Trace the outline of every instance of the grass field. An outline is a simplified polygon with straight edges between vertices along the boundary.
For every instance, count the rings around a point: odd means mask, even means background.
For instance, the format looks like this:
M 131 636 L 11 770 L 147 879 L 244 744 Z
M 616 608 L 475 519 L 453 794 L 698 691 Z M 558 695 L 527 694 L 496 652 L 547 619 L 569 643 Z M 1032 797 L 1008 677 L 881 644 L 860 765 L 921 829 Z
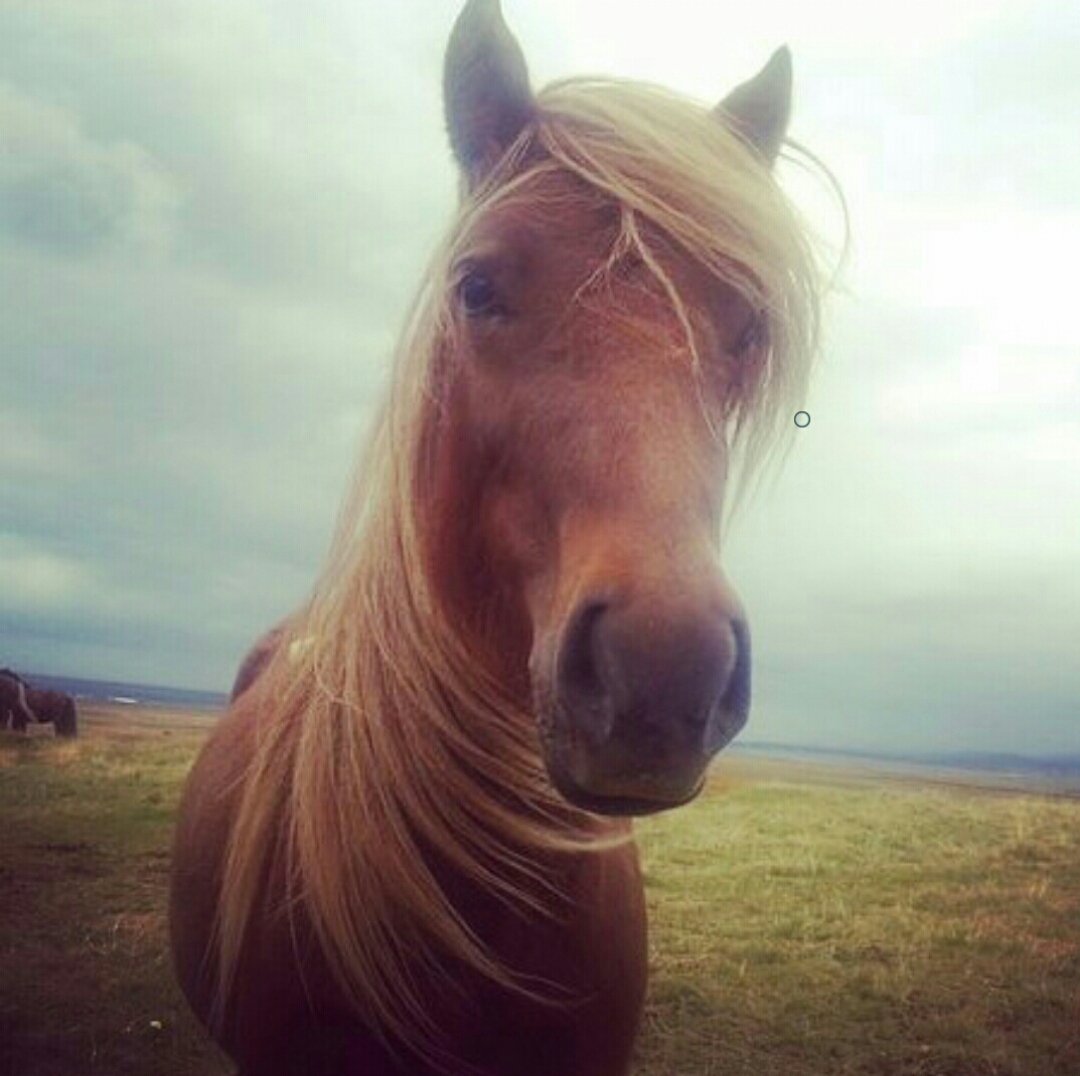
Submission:
M 933 1076 L 1064 1076 L 1080 1073 L 1080 801 L 861 779 L 814 780 L 785 768 L 724 769 L 714 786 L 692 807 L 639 824 L 651 915 L 650 998 L 634 1076 L 830 1076 L 842 1074 Z M 213 1076 L 231 1071 L 195 1025 L 169 975 L 165 921 L 169 834 L 180 783 L 205 731 L 205 722 L 167 714 L 139 724 L 128 714 L 89 713 L 79 741 L 0 736 L 0 1076 Z

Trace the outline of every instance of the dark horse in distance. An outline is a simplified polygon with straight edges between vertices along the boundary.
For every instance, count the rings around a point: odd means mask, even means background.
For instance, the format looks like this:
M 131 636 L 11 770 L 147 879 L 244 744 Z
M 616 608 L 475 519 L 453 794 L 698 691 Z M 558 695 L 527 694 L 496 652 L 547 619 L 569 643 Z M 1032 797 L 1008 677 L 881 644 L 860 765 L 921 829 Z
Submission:
M 11 669 L 0 669 L 0 727 L 26 732 L 30 722 L 53 723 L 57 736 L 72 737 L 77 734 L 77 712 L 75 700 L 66 693 L 50 690 L 36 689 Z
M 760 458 L 800 401 L 815 344 L 820 281 L 805 235 L 770 170 L 787 130 L 792 70 L 786 49 L 712 110 L 639 82 L 566 79 L 536 93 L 495 0 L 469 0 L 446 49 L 444 99 L 450 142 L 462 176 L 461 207 L 427 275 L 397 353 L 393 382 L 325 569 L 309 600 L 244 661 L 229 707 L 191 771 L 181 804 L 174 844 L 170 928 L 176 974 L 192 1006 L 245 1076 L 625 1076 L 643 1007 L 647 959 L 644 893 L 629 818 L 685 804 L 701 790 L 709 760 L 738 733 L 749 713 L 751 643 L 743 610 L 719 567 L 720 527 L 728 472 Z

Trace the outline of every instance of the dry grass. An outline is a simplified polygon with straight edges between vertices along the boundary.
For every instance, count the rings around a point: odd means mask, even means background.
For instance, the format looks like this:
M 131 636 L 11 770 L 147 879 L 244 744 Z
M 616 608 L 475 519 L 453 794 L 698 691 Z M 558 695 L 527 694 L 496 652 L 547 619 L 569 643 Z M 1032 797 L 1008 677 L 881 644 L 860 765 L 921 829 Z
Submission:
M 777 782 L 720 788 L 680 814 L 653 819 L 638 827 L 646 861 L 652 928 L 652 993 L 637 1076 L 783 1073 L 787 1076 L 866 1074 L 926 1076 L 1045 1076 L 1080 1072 L 1080 804 L 1074 800 L 906 786 L 791 784 Z
M 1063 1076 L 1080 1072 L 1080 801 L 867 781 L 841 785 L 769 773 L 723 779 L 692 807 L 639 824 L 652 921 L 650 998 L 635 1076 L 846 1076 Z M 206 721 L 124 711 L 89 716 L 77 742 L 0 735 L 0 1072 L 1 1076 L 223 1074 L 230 1070 L 190 1017 L 168 971 L 165 919 L 168 839 L 180 782 L 205 731 Z
M 91 720 L 80 739 L 68 741 L 0 734 L 0 932 L 0 1072 L 6 1076 L 77 1076 L 88 1074 L 159 1076 L 226 1073 L 231 1069 L 204 1038 L 170 977 L 165 916 L 170 832 L 179 787 L 203 733 L 165 728 L 132 736 L 130 728 L 97 728 Z

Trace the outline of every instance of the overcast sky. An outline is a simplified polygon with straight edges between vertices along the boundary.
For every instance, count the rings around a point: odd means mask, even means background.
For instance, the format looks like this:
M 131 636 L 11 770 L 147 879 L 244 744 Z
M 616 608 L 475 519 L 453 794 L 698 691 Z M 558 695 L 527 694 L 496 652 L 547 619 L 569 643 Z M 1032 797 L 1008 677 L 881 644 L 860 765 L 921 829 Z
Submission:
M 454 203 L 455 181 L 441 124 L 441 54 L 458 5 L 448 0 L 6 0 L 0 17 L 0 662 L 23 670 L 225 690 L 248 641 L 304 597 L 323 555 L 361 430 L 377 400 L 402 314 Z M 780 42 L 792 46 L 797 71 L 793 135 L 826 161 L 842 183 L 851 210 L 852 252 L 830 311 L 826 351 L 787 468 L 737 522 L 725 559 L 754 627 L 756 705 L 745 738 L 853 747 L 1080 750 L 1080 160 L 1080 20 L 1074 0 L 921 0 L 885 8 L 858 0 L 761 0 L 749 6 L 702 0 L 503 0 L 537 84 L 585 71 L 646 78 L 713 101 L 756 69 Z M 819 230 L 836 242 L 839 223 L 819 190 L 787 174 Z

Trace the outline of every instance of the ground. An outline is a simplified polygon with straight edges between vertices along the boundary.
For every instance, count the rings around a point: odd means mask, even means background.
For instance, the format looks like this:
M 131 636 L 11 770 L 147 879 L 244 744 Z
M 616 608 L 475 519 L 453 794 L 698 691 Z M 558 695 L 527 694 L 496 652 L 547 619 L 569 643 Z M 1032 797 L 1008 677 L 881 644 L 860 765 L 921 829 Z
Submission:
M 639 823 L 651 920 L 650 995 L 634 1076 L 845 1076 L 1063 1076 L 1080 1072 L 1080 800 L 980 787 L 976 780 L 957 786 L 860 770 L 732 758 L 721 765 L 708 791 L 691 807 Z M 77 741 L 56 740 L 43 728 L 30 739 L 4 732 L 0 741 L 0 1075 L 216 1076 L 232 1071 L 187 1010 L 170 974 L 165 924 L 169 834 L 182 779 L 216 715 L 144 707 L 86 705 Z

